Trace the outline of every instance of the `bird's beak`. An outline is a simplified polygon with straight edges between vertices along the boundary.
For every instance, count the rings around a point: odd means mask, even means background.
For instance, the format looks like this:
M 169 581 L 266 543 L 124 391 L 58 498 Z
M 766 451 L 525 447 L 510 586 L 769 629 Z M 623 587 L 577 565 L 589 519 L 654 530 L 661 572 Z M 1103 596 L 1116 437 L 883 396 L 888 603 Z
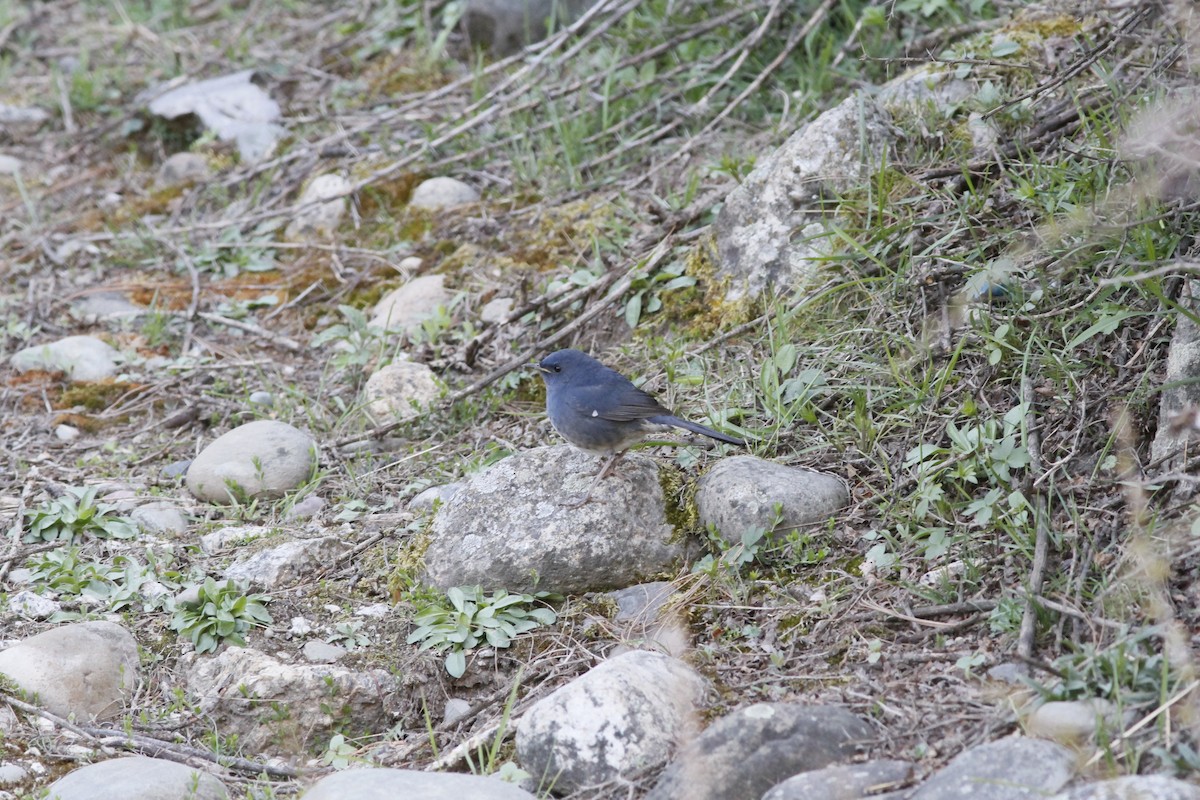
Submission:
M 552 371 L 544 367 L 538 362 L 534 362 L 533 365 L 537 370 L 543 373 L 548 373 Z

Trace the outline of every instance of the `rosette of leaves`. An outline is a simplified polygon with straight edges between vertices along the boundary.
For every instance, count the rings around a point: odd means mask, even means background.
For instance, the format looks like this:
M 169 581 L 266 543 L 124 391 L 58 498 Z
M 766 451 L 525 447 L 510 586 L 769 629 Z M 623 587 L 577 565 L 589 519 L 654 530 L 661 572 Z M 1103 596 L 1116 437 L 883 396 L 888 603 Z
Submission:
M 51 542 L 60 541 L 69 544 L 80 538 L 87 536 L 104 539 L 127 539 L 135 536 L 138 530 L 133 522 L 115 513 L 116 505 L 95 502 L 96 487 L 81 488 L 70 488 L 60 497 L 25 512 L 25 531 L 22 542 Z
M 273 621 L 264 604 L 270 600 L 263 594 L 248 594 L 231 578 L 220 584 L 210 577 L 199 588 L 197 601 L 179 604 L 168 626 L 192 641 L 198 654 L 214 651 L 221 644 L 227 642 L 241 646 L 245 645 L 245 633 L 252 627 L 265 627 Z
M 467 654 L 482 643 L 497 648 L 507 648 L 516 636 L 541 626 L 553 624 L 557 618 L 556 612 L 545 603 L 557 596 L 547 592 L 532 594 L 511 594 L 502 589 L 485 596 L 481 585 L 450 588 L 446 593 L 447 604 L 433 601 L 419 610 L 413 620 L 417 627 L 406 639 L 409 644 L 420 643 L 420 650 L 434 649 L 446 652 L 445 668 L 452 677 L 461 677 L 465 672 Z

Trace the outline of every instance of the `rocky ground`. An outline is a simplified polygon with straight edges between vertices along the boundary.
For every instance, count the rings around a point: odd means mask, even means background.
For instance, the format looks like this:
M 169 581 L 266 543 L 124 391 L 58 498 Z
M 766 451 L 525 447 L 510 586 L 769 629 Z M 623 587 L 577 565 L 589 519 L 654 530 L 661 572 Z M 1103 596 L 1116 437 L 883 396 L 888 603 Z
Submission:
M 574 3 L 543 40 L 548 3 L 94 3 L 0 4 L 0 316 L 3 326 L 0 510 L 7 536 L 0 562 L 0 798 L 528 797 L 757 798 L 903 796 L 1198 796 L 1196 639 L 1195 352 L 1200 20 L 1189 2 Z M 565 346 L 593 353 L 685 416 L 748 440 L 746 449 L 670 437 L 634 451 L 582 507 L 563 502 L 590 485 L 597 460 L 564 444 L 547 421 L 535 359 Z

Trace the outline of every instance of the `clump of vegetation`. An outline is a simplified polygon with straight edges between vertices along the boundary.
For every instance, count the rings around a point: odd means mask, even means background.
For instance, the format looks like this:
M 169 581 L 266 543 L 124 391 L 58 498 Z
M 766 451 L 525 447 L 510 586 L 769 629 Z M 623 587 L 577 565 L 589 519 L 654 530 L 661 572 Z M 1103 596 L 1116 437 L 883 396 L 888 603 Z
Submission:
M 190 640 L 198 653 L 212 652 L 225 642 L 242 646 L 246 644 L 245 635 L 251 627 L 266 627 L 273 621 L 265 605 L 270 599 L 263 594 L 248 594 L 231 578 L 220 584 L 210 577 L 198 589 L 198 598 L 194 603 L 179 604 L 169 623 L 169 627 Z
M 60 497 L 25 512 L 25 525 L 24 542 L 62 542 L 68 544 L 87 537 L 102 539 L 131 539 L 137 534 L 137 527 L 133 522 L 116 513 L 116 507 L 110 504 L 96 502 L 96 487 L 70 488 Z
M 445 669 L 452 677 L 459 678 L 466 672 L 466 656 L 481 643 L 499 649 L 507 648 L 517 636 L 542 626 L 553 624 L 557 618 L 555 611 L 545 604 L 555 597 L 551 593 L 511 594 L 501 589 L 486 595 L 480 585 L 465 587 L 454 587 L 446 591 L 446 602 L 431 601 L 417 610 L 414 621 L 417 627 L 407 638 L 409 644 L 419 643 L 421 650 L 433 649 L 446 652 Z

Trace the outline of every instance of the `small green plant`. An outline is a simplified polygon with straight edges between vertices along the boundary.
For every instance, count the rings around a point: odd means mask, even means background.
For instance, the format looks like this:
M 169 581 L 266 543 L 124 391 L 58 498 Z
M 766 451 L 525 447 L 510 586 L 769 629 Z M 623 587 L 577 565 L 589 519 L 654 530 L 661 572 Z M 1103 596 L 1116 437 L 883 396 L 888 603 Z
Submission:
M 60 541 L 71 543 L 86 536 L 103 539 L 128 539 L 136 536 L 137 528 L 130 520 L 115 514 L 116 507 L 110 504 L 95 502 L 96 489 L 92 487 L 82 488 L 69 488 L 63 496 L 25 512 L 26 530 L 22 540 L 27 543 Z
M 340 644 L 351 650 L 370 645 L 370 636 L 361 630 L 363 624 L 360 620 L 336 624 L 334 633 L 326 637 L 325 642 L 333 644 Z
M 200 271 L 213 272 L 225 278 L 234 278 L 244 273 L 264 272 L 277 268 L 273 245 L 273 224 L 263 224 L 255 232 L 254 237 L 248 240 L 244 239 L 241 230 L 235 227 L 228 228 L 218 241 L 205 244 L 191 259 L 193 266 Z
M 79 547 L 69 546 L 57 548 L 29 562 L 35 586 L 67 596 L 80 598 L 106 607 L 111 611 L 122 611 L 140 604 L 147 611 L 162 608 L 169 600 L 169 587 L 159 581 L 152 564 L 147 567 L 131 556 L 116 555 L 110 563 L 83 560 Z M 150 591 L 152 586 L 157 586 L 157 591 Z
M 346 769 L 356 757 L 359 749 L 347 741 L 345 736 L 339 733 L 332 736 L 321 759 L 322 764 L 333 767 L 336 771 Z
M 168 626 L 193 641 L 197 653 L 213 652 L 221 643 L 228 642 L 245 646 L 244 634 L 253 626 L 264 627 L 273 621 L 264 604 L 269 600 L 264 594 L 247 594 L 231 578 L 221 585 L 209 577 L 199 589 L 199 596 L 196 602 L 178 607 Z
M 1023 403 L 1008 410 L 1001 421 L 990 419 L 959 427 L 952 423 L 947 424 L 948 447 L 926 442 L 908 451 L 904 464 L 914 472 L 916 486 L 909 498 L 912 517 L 896 526 L 898 535 L 903 529 L 922 544 L 927 561 L 946 555 L 952 543 L 953 523 L 964 523 L 979 528 L 999 526 L 1009 531 L 1020 545 L 1022 537 L 1015 535 L 1028 527 L 1031 515 L 1029 503 L 1016 484 L 1013 474 L 1029 465 L 1030 455 L 1023 441 L 1022 426 L 1028 409 Z
M 739 575 L 745 566 L 760 561 L 768 547 L 774 544 L 770 533 L 776 530 L 783 521 L 783 509 L 781 504 L 776 504 L 773 510 L 773 514 L 767 525 L 747 529 L 736 542 L 728 543 L 714 526 L 710 525 L 707 532 L 711 543 L 717 552 L 706 555 L 693 565 L 692 572 L 706 574 L 713 578 L 722 574 Z
M 662 308 L 662 294 L 675 290 L 693 286 L 697 282 L 694 277 L 684 274 L 684 266 L 681 262 L 664 267 L 655 273 L 645 272 L 635 276 L 631 284 L 629 299 L 625 302 L 623 314 L 626 323 L 631 329 L 635 328 L 644 315 L 654 313 Z
M 420 609 L 414 618 L 417 628 L 406 638 L 409 644 L 420 643 L 420 650 L 435 649 L 447 652 L 445 666 L 448 673 L 456 678 L 465 674 L 467 654 L 482 642 L 496 648 L 507 648 L 516 636 L 541 626 L 554 624 L 557 614 L 545 603 L 557 597 L 547 592 L 532 594 L 510 594 L 502 589 L 485 596 L 481 585 L 471 587 L 454 587 L 445 592 L 449 605 L 434 601 Z
M 328 349 L 330 365 L 338 369 L 361 368 L 381 356 L 386 347 L 385 332 L 377 326 L 371 325 L 363 311 L 348 305 L 339 305 L 338 310 L 344 321 L 333 325 L 321 331 L 312 338 L 311 346 L 315 349 Z
M 760 551 L 767 534 L 767 529 L 762 527 L 753 528 L 745 531 L 737 542 L 727 545 L 714 528 L 710 526 L 709 537 L 723 550 L 718 554 L 707 554 L 694 564 L 692 571 L 696 573 L 703 573 L 715 577 L 719 572 L 739 573 L 743 567 L 758 560 Z

